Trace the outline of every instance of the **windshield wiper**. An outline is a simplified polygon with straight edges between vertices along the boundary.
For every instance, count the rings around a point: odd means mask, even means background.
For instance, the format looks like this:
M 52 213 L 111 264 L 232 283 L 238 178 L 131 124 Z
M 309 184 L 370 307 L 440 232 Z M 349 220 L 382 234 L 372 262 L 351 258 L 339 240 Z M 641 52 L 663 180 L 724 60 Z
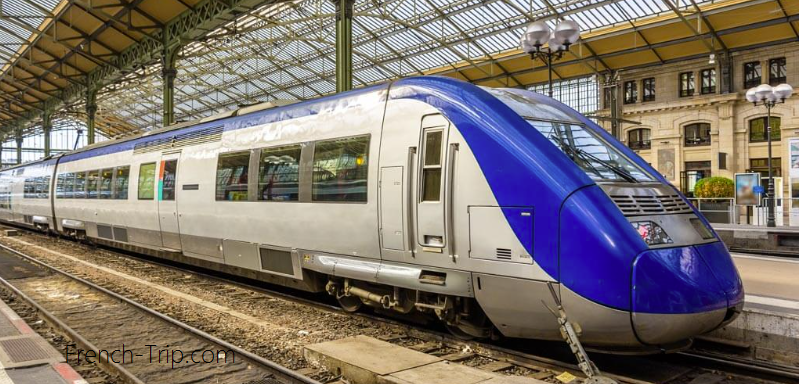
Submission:
M 585 162 L 587 162 L 601 177 L 601 174 L 597 168 L 591 163 L 592 160 L 601 164 L 625 180 L 632 183 L 638 183 L 639 181 L 627 170 L 619 166 L 597 157 L 594 155 L 569 145 L 561 138 L 556 136 L 552 136 L 553 139 L 557 141 L 561 148 L 564 152 L 568 151 L 567 155 L 568 155 L 574 160 L 575 155 Z

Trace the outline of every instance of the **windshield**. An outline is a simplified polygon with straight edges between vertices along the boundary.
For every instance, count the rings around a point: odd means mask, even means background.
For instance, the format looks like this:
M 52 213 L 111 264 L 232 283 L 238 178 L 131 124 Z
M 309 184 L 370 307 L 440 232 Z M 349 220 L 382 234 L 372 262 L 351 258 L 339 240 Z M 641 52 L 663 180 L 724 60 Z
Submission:
M 595 133 L 584 126 L 565 122 L 538 121 L 527 119 L 529 123 L 569 157 L 595 181 L 645 182 L 654 180 L 651 176 L 616 149 L 607 143 Z

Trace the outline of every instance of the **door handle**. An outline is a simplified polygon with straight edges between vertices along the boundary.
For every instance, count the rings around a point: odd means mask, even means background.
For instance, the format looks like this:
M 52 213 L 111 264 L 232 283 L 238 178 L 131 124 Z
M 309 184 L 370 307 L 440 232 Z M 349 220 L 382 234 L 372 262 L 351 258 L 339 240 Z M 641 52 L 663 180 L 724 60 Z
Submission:
M 445 233 L 446 237 L 445 241 L 449 246 L 450 255 L 454 263 L 456 259 L 455 243 L 453 235 L 453 197 L 455 165 L 456 154 L 459 149 L 459 143 L 450 143 L 449 148 L 446 169 L 447 178 L 445 186 Z
M 415 257 L 414 247 L 415 243 L 415 210 L 416 206 L 414 197 L 413 196 L 413 175 L 414 167 L 413 169 L 414 158 L 417 151 L 417 147 L 413 146 L 408 148 L 407 165 L 408 173 L 406 190 L 408 207 L 407 211 L 408 219 L 408 226 L 407 230 L 408 236 L 408 249 L 410 252 L 412 257 Z

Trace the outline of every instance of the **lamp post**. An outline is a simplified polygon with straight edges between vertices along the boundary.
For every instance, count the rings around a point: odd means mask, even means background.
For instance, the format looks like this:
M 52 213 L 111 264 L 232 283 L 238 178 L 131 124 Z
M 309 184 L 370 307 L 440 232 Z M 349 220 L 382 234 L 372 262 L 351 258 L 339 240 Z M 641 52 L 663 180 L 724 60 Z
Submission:
M 793 92 L 792 86 L 788 84 L 782 84 L 772 87 L 767 84 L 762 84 L 758 86 L 750 89 L 746 93 L 746 97 L 747 101 L 752 102 L 755 106 L 762 105 L 767 107 L 766 131 L 768 146 L 768 161 L 767 159 L 769 187 L 766 196 L 767 208 L 768 212 L 767 217 L 767 227 L 776 227 L 775 219 L 774 198 L 775 197 L 772 163 L 772 141 L 770 121 L 771 114 L 771 110 L 776 104 L 785 102 L 785 100 L 791 96 Z
M 580 28 L 578 24 L 571 20 L 562 20 L 555 28 L 553 32 L 544 21 L 538 21 L 534 22 L 528 26 L 521 38 L 520 44 L 522 50 L 530 55 L 533 60 L 539 59 L 546 63 L 548 71 L 548 95 L 552 98 L 552 64 L 553 56 L 556 60 L 561 58 L 564 52 L 568 51 L 569 47 L 580 39 Z M 544 44 L 547 44 L 547 49 L 543 48 Z

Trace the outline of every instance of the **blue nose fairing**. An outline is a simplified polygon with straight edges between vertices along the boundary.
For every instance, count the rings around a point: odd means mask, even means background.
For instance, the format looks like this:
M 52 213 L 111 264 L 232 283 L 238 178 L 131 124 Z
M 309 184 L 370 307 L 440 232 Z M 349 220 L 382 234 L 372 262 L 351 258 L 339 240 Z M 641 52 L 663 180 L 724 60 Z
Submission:
M 638 313 L 679 314 L 706 312 L 729 307 L 729 303 L 724 289 L 701 253 L 693 246 L 653 250 L 645 251 L 637 257 L 633 265 L 632 284 L 632 311 Z

